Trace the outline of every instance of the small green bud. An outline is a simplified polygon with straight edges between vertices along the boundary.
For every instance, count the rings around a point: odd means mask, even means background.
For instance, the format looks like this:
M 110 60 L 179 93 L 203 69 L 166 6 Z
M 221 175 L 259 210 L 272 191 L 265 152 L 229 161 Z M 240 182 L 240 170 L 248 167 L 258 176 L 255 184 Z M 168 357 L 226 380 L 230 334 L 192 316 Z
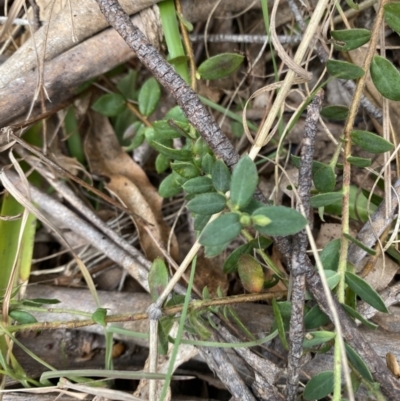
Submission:
M 251 225 L 251 217 L 246 213 L 242 213 L 240 217 L 240 224 L 245 227 L 247 227 Z
M 256 215 L 251 217 L 253 224 L 263 227 L 264 227 L 271 223 L 271 220 L 267 217 L 263 215 Z

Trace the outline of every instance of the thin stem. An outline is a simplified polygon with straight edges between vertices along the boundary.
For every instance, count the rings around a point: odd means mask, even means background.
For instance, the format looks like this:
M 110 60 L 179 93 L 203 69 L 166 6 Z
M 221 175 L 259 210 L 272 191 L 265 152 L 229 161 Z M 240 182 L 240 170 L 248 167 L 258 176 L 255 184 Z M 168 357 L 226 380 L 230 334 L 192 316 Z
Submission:
M 344 303 L 345 297 L 345 275 L 347 264 L 348 251 L 349 241 L 345 235 L 349 233 L 349 229 L 350 207 L 349 203 L 350 197 L 351 171 L 351 165 L 347 158 L 351 155 L 351 133 L 358 110 L 359 103 L 361 98 L 367 75 L 368 70 L 375 52 L 376 47 L 379 36 L 379 32 L 384 13 L 384 4 L 389 0 L 382 0 L 380 4 L 373 29 L 371 34 L 371 38 L 363 66 L 365 73 L 359 80 L 357 84 L 349 111 L 349 115 L 344 128 L 344 138 L 345 144 L 344 149 L 343 172 L 343 190 L 342 213 L 342 232 L 340 253 L 338 270 L 340 277 L 337 294 L 339 302 Z

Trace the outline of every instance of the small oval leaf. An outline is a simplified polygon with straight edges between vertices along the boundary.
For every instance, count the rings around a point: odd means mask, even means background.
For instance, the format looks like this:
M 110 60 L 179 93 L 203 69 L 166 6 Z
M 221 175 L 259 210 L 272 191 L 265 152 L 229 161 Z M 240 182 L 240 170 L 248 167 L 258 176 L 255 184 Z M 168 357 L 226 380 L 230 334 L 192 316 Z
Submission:
M 372 162 L 372 160 L 368 158 L 364 158 L 352 156 L 349 156 L 347 159 L 348 162 L 353 165 L 357 167 L 363 168 L 371 166 Z
M 112 93 L 108 94 L 102 96 L 96 100 L 92 107 L 93 110 L 101 114 L 109 117 L 116 116 L 123 112 L 126 106 L 126 101 L 123 96 L 119 94 Z
M 305 334 L 305 337 L 303 341 L 303 348 L 310 348 L 315 347 L 331 340 L 335 338 L 336 334 L 334 332 L 324 331 L 316 331 L 314 332 L 309 332 Z
M 345 342 L 345 347 L 347 356 L 349 360 L 349 361 L 358 373 L 366 380 L 372 383 L 374 380 L 370 371 L 367 365 L 366 364 L 355 350 L 350 346 L 346 343 Z
M 394 145 L 381 137 L 373 133 L 368 131 L 358 130 L 353 130 L 350 135 L 353 143 L 357 145 L 366 151 L 377 154 L 378 153 L 383 153 L 394 149 Z
M 348 107 L 344 106 L 336 105 L 331 105 L 333 106 L 328 106 L 323 108 L 321 111 L 321 116 L 333 121 L 341 121 L 346 119 L 349 113 L 349 111 Z
M 313 168 L 313 179 L 315 187 L 319 192 L 326 193 L 331 192 L 334 190 L 336 183 L 336 176 L 334 170 L 331 166 L 320 163 L 316 168 Z M 314 167 L 314 162 L 312 166 Z
M 240 232 L 242 227 L 239 221 L 239 215 L 236 213 L 227 213 L 220 216 L 216 219 L 206 226 L 199 239 L 200 244 L 210 246 L 222 245 L 227 243 L 236 237 Z
M 260 264 L 252 256 L 247 254 L 243 254 L 239 259 L 238 264 L 238 271 L 240 279 L 245 289 L 250 292 L 259 292 L 263 289 L 264 281 L 264 272 Z
M 196 177 L 200 175 L 200 170 L 193 164 L 188 162 L 181 161 L 177 162 L 171 163 L 171 167 L 174 172 L 185 179 L 185 182 L 190 179 Z
M 259 262 L 250 255 L 248 254 L 244 254 L 239 257 L 238 263 L 238 273 L 243 286 L 246 290 L 252 293 L 256 293 L 260 292 L 263 288 L 264 280 L 265 279 L 263 270 Z
M 310 203 L 311 207 L 316 208 L 323 207 L 334 203 L 340 200 L 343 196 L 343 194 L 339 192 L 329 192 L 327 193 L 319 194 L 312 197 L 311 196 Z
M 400 74 L 396 67 L 389 61 L 385 58 L 380 56 L 374 56 L 370 66 L 370 71 L 372 80 L 375 86 L 382 96 L 388 99 L 396 101 L 400 101 Z
M 263 215 L 267 217 L 271 220 L 271 223 L 263 227 L 255 225 L 255 227 L 261 234 L 273 236 L 286 236 L 295 234 L 304 228 L 308 221 L 298 211 L 282 206 L 271 206 L 269 207 L 262 207 L 253 212 L 253 215 Z
M 92 315 L 91 317 L 93 321 L 103 326 L 107 326 L 105 325 L 107 324 L 105 319 L 107 314 L 107 309 L 103 308 L 98 308 Z
M 240 209 L 246 206 L 250 202 L 257 187 L 258 181 L 258 175 L 256 166 L 253 160 L 249 156 L 245 155 L 239 161 L 233 170 L 230 188 L 231 193 L 230 194 L 232 203 Z
M 203 176 L 199 177 L 196 177 L 187 181 L 183 186 L 183 188 L 187 193 L 192 194 L 199 194 L 209 192 L 213 190 L 213 185 L 212 181 L 209 177 Z
M 220 54 L 210 58 L 202 63 L 197 70 L 200 75 L 202 79 L 211 80 L 223 78 L 229 75 L 238 69 L 243 62 L 244 57 L 238 54 L 234 53 L 226 53 L 224 54 Z
M 346 52 L 351 50 L 356 49 L 363 45 L 369 41 L 371 36 L 371 31 L 366 29 L 346 29 L 344 30 L 339 30 L 331 31 L 331 35 L 334 40 L 334 45 L 337 50 Z
M 187 207 L 192 213 L 204 215 L 212 215 L 220 212 L 225 208 L 226 204 L 226 198 L 222 195 L 214 192 L 212 193 L 206 193 L 197 195 L 195 198 L 188 202 Z
M 21 324 L 30 324 L 35 323 L 38 321 L 37 320 L 34 316 L 27 312 L 19 310 L 12 310 L 9 312 L 9 316 L 16 321 Z
M 323 326 L 329 323 L 330 321 L 329 317 L 320 309 L 318 305 L 314 305 L 306 314 L 304 320 L 304 324 L 306 329 L 309 330 L 317 328 L 321 326 Z
M 275 323 L 278 331 L 279 337 L 284 348 L 288 351 L 289 347 L 286 337 L 285 328 L 281 310 L 275 298 L 274 299 L 273 297 L 272 302 L 273 311 L 275 319 Z
M 228 168 L 225 163 L 221 160 L 217 160 L 213 165 L 211 174 L 212 180 L 214 187 L 216 190 L 224 193 L 228 191 L 230 186 L 231 176 L 230 172 Z
M 156 109 L 160 99 L 161 95 L 161 90 L 159 85 L 157 81 L 154 77 L 147 79 L 140 89 L 138 99 L 139 111 L 146 117 L 150 116 Z
M 148 280 L 150 292 L 151 297 L 153 302 L 156 302 L 159 297 L 168 284 L 168 271 L 166 266 L 163 260 L 157 257 L 153 262 L 150 268 L 148 276 Z
M 165 198 L 169 198 L 174 196 L 178 194 L 182 191 L 182 186 L 177 183 L 172 174 L 170 174 L 162 181 L 159 187 L 158 191 L 161 197 Z
M 393 3 L 385 4 L 384 9 L 384 17 L 386 22 L 389 26 L 392 29 L 399 34 L 400 34 L 400 3 L 396 2 L 391 2 Z
M 334 239 L 327 244 L 322 251 L 320 255 L 320 259 L 324 269 L 326 270 L 330 270 L 337 271 L 338 267 L 339 259 L 340 243 L 340 239 Z
M 333 391 L 334 381 L 334 375 L 333 371 L 326 371 L 318 374 L 309 380 L 304 390 L 303 394 L 304 400 L 318 400 L 325 397 Z
M 326 66 L 329 73 L 337 78 L 350 80 L 357 79 L 363 76 L 365 72 L 362 68 L 351 63 L 344 61 L 332 60 L 328 60 Z
M 379 311 L 385 313 L 389 313 L 388 309 L 380 296 L 367 282 L 360 277 L 355 274 L 350 272 L 345 272 L 345 281 L 354 292 L 363 300 L 372 306 Z

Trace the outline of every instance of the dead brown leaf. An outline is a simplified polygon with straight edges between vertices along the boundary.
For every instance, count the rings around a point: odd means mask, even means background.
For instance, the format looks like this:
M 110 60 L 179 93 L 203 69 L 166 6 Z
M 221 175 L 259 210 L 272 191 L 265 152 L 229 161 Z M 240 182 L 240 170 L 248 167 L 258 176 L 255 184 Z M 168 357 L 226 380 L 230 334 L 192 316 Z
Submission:
M 139 165 L 135 163 L 131 157 L 125 153 L 119 144 L 109 120 L 105 117 L 93 112 L 89 115 L 92 123 L 85 140 L 85 151 L 92 173 L 107 177 L 108 181 L 105 187 L 111 192 L 132 212 L 132 218 L 137 228 L 141 245 L 146 256 L 150 261 L 158 257 L 164 258 L 159 246 L 166 248 L 170 229 L 164 221 L 161 211 L 162 199 L 155 188 L 150 182 L 147 176 Z M 171 256 L 176 260 L 178 253 L 178 245 L 174 234 L 171 243 Z M 147 233 L 146 227 L 151 232 Z

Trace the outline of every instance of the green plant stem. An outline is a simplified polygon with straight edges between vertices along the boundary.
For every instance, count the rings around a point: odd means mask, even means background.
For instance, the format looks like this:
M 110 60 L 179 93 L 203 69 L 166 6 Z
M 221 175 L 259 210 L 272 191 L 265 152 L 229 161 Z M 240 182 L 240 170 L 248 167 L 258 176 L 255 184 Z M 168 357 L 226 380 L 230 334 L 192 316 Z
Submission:
M 350 207 L 349 201 L 350 197 L 351 171 L 351 165 L 347 160 L 351 153 L 351 132 L 353 128 L 358 109 L 370 64 L 374 55 L 379 36 L 379 32 L 384 13 L 384 4 L 389 0 L 381 0 L 373 29 L 371 34 L 371 38 L 363 66 L 365 73 L 358 81 L 349 112 L 349 115 L 344 128 L 344 138 L 345 144 L 344 149 L 343 172 L 343 190 L 342 213 L 342 229 L 341 244 L 338 271 L 340 278 L 337 294 L 340 303 L 344 303 L 345 299 L 345 275 L 347 263 L 349 241 L 345 234 L 350 235 L 349 229 Z
M 166 0 L 158 3 L 165 39 L 169 54 L 169 61 L 173 64 L 176 71 L 189 85 L 190 82 L 189 74 L 187 66 L 186 57 L 180 35 L 178 22 L 175 9 L 174 0 Z
M 195 256 L 192 262 L 192 266 L 188 286 L 187 293 L 186 293 L 183 307 L 176 338 L 173 349 L 171 354 L 170 361 L 167 372 L 166 377 L 160 396 L 160 400 L 163 401 L 165 399 L 171 378 L 173 373 L 175 361 L 178 354 L 179 346 L 182 336 L 191 296 L 191 292 L 193 284 L 197 260 L 197 256 Z
M 282 291 L 280 292 L 269 293 L 247 294 L 207 300 L 198 300 L 192 301 L 189 305 L 189 310 L 194 311 L 214 307 L 243 303 L 255 302 L 275 298 L 279 299 L 283 298 L 287 295 L 287 291 Z M 52 330 L 62 328 L 78 328 L 85 327 L 97 324 L 94 320 L 90 319 L 84 320 L 65 321 L 45 322 L 40 322 L 29 324 L 9 326 L 8 331 L 13 333 L 27 331 Z M 109 315 L 105 317 L 106 323 L 116 323 L 138 321 L 148 319 L 148 314 L 144 312 L 145 313 L 131 314 L 121 314 Z M 183 306 L 179 305 L 162 309 L 162 314 L 166 316 L 172 316 L 178 313 L 181 313 Z

